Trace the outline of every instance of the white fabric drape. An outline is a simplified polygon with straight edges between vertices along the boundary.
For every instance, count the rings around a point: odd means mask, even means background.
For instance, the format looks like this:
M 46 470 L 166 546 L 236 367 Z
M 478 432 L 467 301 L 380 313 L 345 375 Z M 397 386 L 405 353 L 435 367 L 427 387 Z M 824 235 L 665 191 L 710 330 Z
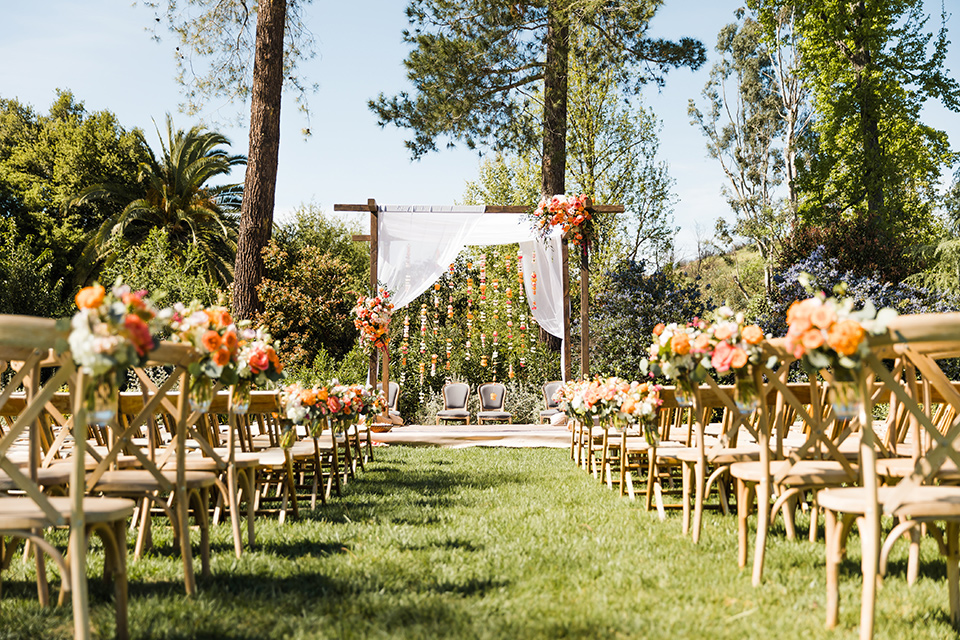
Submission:
M 484 206 L 439 207 L 435 206 L 380 206 L 378 217 L 378 274 L 380 282 L 394 293 L 395 310 L 404 307 L 436 282 L 466 245 L 482 246 L 519 243 L 523 255 L 524 285 L 528 301 L 536 302 L 536 309 L 531 309 L 531 315 L 544 330 L 563 339 L 563 308 L 561 242 L 558 228 L 545 242 L 533 229 L 529 218 L 522 214 L 500 214 L 484 213 Z M 536 296 L 533 293 L 531 275 L 535 270 L 538 276 Z

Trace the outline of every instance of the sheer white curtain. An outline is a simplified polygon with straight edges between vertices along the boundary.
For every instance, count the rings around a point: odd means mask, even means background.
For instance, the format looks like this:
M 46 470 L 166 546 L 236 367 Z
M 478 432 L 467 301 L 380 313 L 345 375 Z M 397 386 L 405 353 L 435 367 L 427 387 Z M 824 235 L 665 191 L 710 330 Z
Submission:
M 561 245 L 559 228 L 545 240 L 540 238 L 526 215 L 483 213 L 484 207 L 463 206 L 457 207 L 415 206 L 380 206 L 378 218 L 378 273 L 380 282 L 395 294 L 393 300 L 396 309 L 404 307 L 436 282 L 467 244 L 482 246 L 519 243 L 523 256 L 524 282 L 527 299 L 537 305 L 530 313 L 539 325 L 553 335 L 563 339 L 563 307 Z M 533 292 L 531 275 L 534 271 L 538 274 L 536 295 Z

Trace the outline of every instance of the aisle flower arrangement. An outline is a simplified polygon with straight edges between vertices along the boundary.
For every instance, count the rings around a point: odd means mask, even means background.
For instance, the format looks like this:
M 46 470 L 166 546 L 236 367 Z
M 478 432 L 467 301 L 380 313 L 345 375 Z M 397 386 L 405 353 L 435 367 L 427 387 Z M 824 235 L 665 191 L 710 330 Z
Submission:
M 130 287 L 119 282 L 108 291 L 98 283 L 81 289 L 74 299 L 79 310 L 69 321 L 68 345 L 74 362 L 91 380 L 86 388 L 89 417 L 94 423 L 107 424 L 116 413 L 118 402 L 117 375 L 129 367 L 142 365 L 147 361 L 149 354 L 159 344 L 159 336 L 167 327 L 170 314 L 168 310 L 158 311 L 145 291 L 132 291 Z
M 543 198 L 534 212 L 535 225 L 544 237 L 548 234 L 552 228 L 559 225 L 570 243 L 575 246 L 583 246 L 588 245 L 591 239 L 592 227 L 591 223 L 592 215 L 586 208 L 587 196 L 583 194 L 569 196 L 565 195 L 555 195 L 549 198 Z
M 318 437 L 328 423 L 336 429 L 342 430 L 362 416 L 369 417 L 383 412 L 386 408 L 386 398 L 382 391 L 374 390 L 368 385 L 345 385 L 334 379 L 327 383 L 306 388 L 299 383 L 293 383 L 281 389 L 281 399 L 285 416 L 295 424 L 304 424 L 311 436 Z
M 848 419 L 856 416 L 862 403 L 858 379 L 865 357 L 870 353 L 867 336 L 885 333 L 888 322 L 898 315 L 896 310 L 889 308 L 879 310 L 868 300 L 863 309 L 853 312 L 853 299 L 846 298 L 827 297 L 822 291 L 810 298 L 794 301 L 787 311 L 786 349 L 800 361 L 802 366 L 811 375 L 822 369 L 830 368 L 834 374 L 831 389 L 833 406 L 838 417 Z M 838 292 L 842 296 L 842 286 Z
M 720 374 L 731 372 L 735 373 L 735 389 L 734 400 L 739 411 L 744 414 L 750 413 L 760 406 L 760 390 L 747 366 L 764 364 L 772 368 L 777 363 L 774 356 L 764 363 L 762 345 L 766 337 L 758 324 L 746 324 L 743 313 L 734 313 L 729 307 L 723 306 L 716 310 L 714 322 L 706 328 L 706 333 L 710 338 L 712 351 L 710 364 L 715 371 Z
M 693 402 L 695 386 L 706 378 L 713 352 L 713 341 L 711 335 L 705 331 L 707 325 L 698 319 L 684 325 L 676 323 L 665 324 L 661 323 L 653 329 L 653 340 L 649 349 L 649 358 L 641 361 L 641 368 L 655 375 L 661 375 L 675 381 L 675 399 L 680 406 L 690 406 Z
M 653 383 L 633 381 L 623 391 L 623 396 L 619 409 L 621 419 L 631 424 L 639 424 L 648 443 L 653 446 L 659 443 L 659 436 L 657 432 L 657 420 L 659 410 L 663 402 L 660 396 L 661 386 Z
M 240 347 L 237 362 L 237 375 L 242 380 L 247 380 L 260 387 L 268 386 L 272 383 L 276 383 L 284 377 L 284 367 L 277 354 L 272 337 L 262 328 L 252 329 L 241 329 L 240 338 Z
M 393 305 L 390 301 L 391 294 L 386 288 L 380 288 L 376 296 L 370 297 L 360 296 L 357 301 L 357 305 L 353 310 L 355 316 L 354 323 L 360 334 L 361 341 L 383 352 L 387 350 L 389 324 L 392 317 Z

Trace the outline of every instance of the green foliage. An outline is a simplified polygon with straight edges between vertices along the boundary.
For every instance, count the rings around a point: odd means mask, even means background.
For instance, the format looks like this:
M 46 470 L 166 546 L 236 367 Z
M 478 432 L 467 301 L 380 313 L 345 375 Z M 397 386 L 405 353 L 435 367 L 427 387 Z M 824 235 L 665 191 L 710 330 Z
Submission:
M 729 251 L 705 256 L 682 267 L 684 272 L 699 283 L 702 297 L 707 307 L 712 308 L 727 305 L 737 311 L 745 311 L 753 305 L 759 304 L 758 300 L 766 298 L 765 281 L 765 262 L 757 250 L 749 246 L 736 247 Z
M 102 182 L 137 190 L 137 165 L 146 159 L 148 152 L 137 130 L 126 131 L 109 111 L 89 113 L 71 92 L 60 90 L 47 115 L 35 112 L 33 108 L 12 99 L 0 99 L 0 216 L 15 220 L 18 234 L 24 238 L 30 237 L 33 256 L 49 251 L 54 273 L 66 283 L 62 293 L 68 296 L 75 283 L 82 284 L 90 275 L 81 257 L 85 234 L 98 228 L 104 220 L 120 211 L 124 205 L 105 201 L 91 202 L 67 209 L 66 202 L 88 184 Z
M 888 2 L 848 2 L 841 0 L 808 0 L 797 3 L 802 67 L 806 81 L 812 85 L 817 115 L 814 125 L 816 152 L 812 162 L 800 172 L 802 219 L 809 224 L 831 225 L 840 217 L 866 215 L 892 235 L 902 236 L 909 245 L 927 243 L 932 229 L 931 208 L 941 169 L 953 161 L 946 134 L 921 123 L 922 103 L 931 98 L 940 99 L 950 110 L 960 110 L 960 86 L 944 66 L 948 42 L 944 18 L 937 36 L 925 31 L 927 20 L 921 0 L 899 0 Z M 768 2 L 775 8 L 781 2 Z
M 635 88 L 650 80 L 662 84 L 665 71 L 674 66 L 698 67 L 706 57 L 699 42 L 685 37 L 676 43 L 645 36 L 659 1 L 626 2 L 557 0 L 516 5 L 495 0 L 470 0 L 462 3 L 445 0 L 411 0 L 406 9 L 411 28 L 404 32 L 404 41 L 414 48 L 404 63 L 416 94 L 401 93 L 389 98 L 383 94 L 369 104 L 382 125 L 389 123 L 412 130 L 413 136 L 406 144 L 415 158 L 436 149 L 439 138 L 461 141 L 471 149 L 491 141 L 497 149 L 530 150 L 541 133 L 536 129 L 535 105 L 541 102 L 540 88 L 545 78 L 555 71 L 547 68 L 547 24 L 552 19 L 558 28 L 569 26 L 572 44 L 577 42 L 577 35 L 592 37 L 600 46 L 574 48 L 573 59 L 589 57 L 593 67 L 617 70 L 617 81 Z M 566 68 L 565 58 L 554 64 Z
M 652 340 L 652 331 L 658 323 L 680 322 L 684 323 L 703 315 L 706 309 L 697 283 L 688 279 L 680 272 L 662 270 L 647 275 L 644 262 L 623 261 L 606 278 L 608 285 L 597 298 L 591 313 L 592 370 L 608 375 L 616 375 L 629 379 L 642 379 L 644 374 L 640 369 L 640 361 L 645 358 Z
M 244 156 L 228 154 L 222 147 L 231 145 L 224 135 L 195 126 L 188 131 L 176 129 L 169 113 L 166 119 L 166 140 L 157 131 L 161 141 L 161 153 L 159 158 L 150 150 L 139 131 L 135 132 L 149 153 L 148 159 L 140 164 L 137 178 L 139 183 L 136 188 L 106 183 L 88 185 L 70 202 L 74 206 L 101 200 L 112 200 L 125 205 L 123 209 L 105 220 L 89 240 L 88 249 L 91 259 L 109 262 L 118 259 L 118 250 L 141 243 L 153 229 L 164 229 L 174 250 L 182 255 L 190 246 L 197 247 L 207 276 L 221 286 L 228 286 L 232 280 L 242 188 L 239 184 L 212 186 L 208 183 L 215 178 L 229 174 L 233 167 L 246 163 Z
M 264 252 L 266 275 L 258 290 L 265 309 L 257 318 L 280 344 L 278 353 L 285 364 L 299 371 L 313 364 L 322 349 L 337 362 L 352 349 L 357 336 L 353 321 L 352 309 L 356 302 L 356 292 L 365 290 L 363 274 L 359 266 L 363 250 L 350 241 L 351 229 L 334 220 L 326 220 L 314 207 L 305 207 L 296 212 L 294 220 L 281 228 Z
M 0 289 L 3 293 L 0 297 L 0 313 L 53 317 L 64 317 L 73 310 L 71 305 L 63 300 L 64 281 L 53 272 L 53 257 L 50 250 L 35 251 L 31 237 L 23 238 L 18 234 L 13 222 L 0 219 Z
M 165 294 L 164 304 L 180 302 L 187 304 L 195 299 L 208 306 L 224 299 L 228 293 L 207 279 L 203 258 L 198 247 L 188 246 L 181 252 L 175 251 L 171 245 L 168 233 L 165 229 L 152 229 L 147 235 L 144 241 L 136 245 L 123 248 L 116 252 L 119 257 L 103 270 L 100 277 L 107 286 L 120 278 L 133 289 L 147 289 L 155 300 L 159 293 Z

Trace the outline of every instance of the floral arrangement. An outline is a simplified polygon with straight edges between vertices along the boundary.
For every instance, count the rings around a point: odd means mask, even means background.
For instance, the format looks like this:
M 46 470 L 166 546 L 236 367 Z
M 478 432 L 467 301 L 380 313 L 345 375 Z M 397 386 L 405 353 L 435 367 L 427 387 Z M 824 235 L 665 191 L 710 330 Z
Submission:
M 188 306 L 178 303 L 173 306 L 174 313 L 171 323 L 171 341 L 189 345 L 200 355 L 200 359 L 190 365 L 190 373 L 194 378 L 205 377 L 223 382 L 228 385 L 237 383 L 239 377 L 237 373 L 240 344 L 239 331 L 228 310 L 221 306 L 205 308 L 199 302 L 195 301 Z
M 699 382 L 704 379 L 712 358 L 713 346 L 712 336 L 705 331 L 707 325 L 698 319 L 685 325 L 674 323 L 656 325 L 653 331 L 653 340 L 649 350 L 649 358 L 641 362 L 641 368 L 674 380 L 686 377 Z
M 624 397 L 621 401 L 619 412 L 627 422 L 642 425 L 644 435 L 648 443 L 652 445 L 658 444 L 659 440 L 656 421 L 659 409 L 663 402 L 660 396 L 661 386 L 648 382 L 642 382 L 632 381 L 623 392 Z
M 132 366 L 139 366 L 146 362 L 149 352 L 159 344 L 158 336 L 166 329 L 169 316 L 169 311 L 158 311 L 148 297 L 146 291 L 133 291 L 119 280 L 109 292 L 99 282 L 81 289 L 74 298 L 79 310 L 69 322 L 70 328 L 68 343 L 73 359 L 83 372 L 95 378 L 102 378 Z
M 761 344 L 765 339 L 763 331 L 757 324 L 745 324 L 744 313 L 734 313 L 729 307 L 723 306 L 716 310 L 714 322 L 705 329 L 711 340 L 711 352 L 710 364 L 717 373 L 737 372 L 745 368 L 748 363 L 760 364 L 763 356 Z
M 866 336 L 885 332 L 887 323 L 898 314 L 895 309 L 883 308 L 878 312 L 869 300 L 860 311 L 853 311 L 853 300 L 848 298 L 827 297 L 822 291 L 810 298 L 794 301 L 787 311 L 788 331 L 786 337 L 786 348 L 792 355 L 800 360 L 808 374 L 827 367 L 837 370 L 860 371 L 864 357 L 869 353 Z M 842 295 L 842 287 L 837 291 Z
M 311 387 L 305 387 L 297 383 L 286 386 L 281 392 L 281 399 L 286 417 L 294 423 L 307 425 L 308 431 L 314 437 L 319 436 L 325 421 L 331 421 L 342 428 L 360 416 L 369 416 L 381 413 L 386 410 L 386 398 L 382 391 L 375 391 L 368 385 L 342 385 L 335 379 L 328 383 Z
M 561 410 L 571 413 L 582 421 L 591 423 L 594 417 L 611 419 L 616 425 L 642 424 L 648 441 L 655 444 L 656 432 L 653 423 L 662 402 L 659 394 L 661 386 L 646 382 L 630 382 L 617 377 L 599 377 L 589 380 L 571 381 L 562 386 L 553 397 Z
M 550 198 L 543 198 L 534 213 L 535 224 L 542 234 L 546 235 L 552 227 L 560 225 L 564 234 L 573 246 L 588 245 L 590 241 L 592 215 L 586 208 L 587 195 L 581 194 L 572 196 L 562 195 L 555 195 Z
M 361 340 L 382 351 L 386 351 L 388 338 L 387 333 L 392 315 L 393 305 L 389 300 L 391 295 L 387 289 L 380 287 L 377 296 L 371 297 L 358 296 L 357 306 L 353 310 L 355 315 L 354 324 L 360 332 Z
M 278 381 L 284 377 L 284 368 L 273 345 L 272 337 L 263 328 L 251 329 L 241 329 L 237 365 L 237 374 L 240 380 L 248 380 L 258 386 L 265 386 Z

